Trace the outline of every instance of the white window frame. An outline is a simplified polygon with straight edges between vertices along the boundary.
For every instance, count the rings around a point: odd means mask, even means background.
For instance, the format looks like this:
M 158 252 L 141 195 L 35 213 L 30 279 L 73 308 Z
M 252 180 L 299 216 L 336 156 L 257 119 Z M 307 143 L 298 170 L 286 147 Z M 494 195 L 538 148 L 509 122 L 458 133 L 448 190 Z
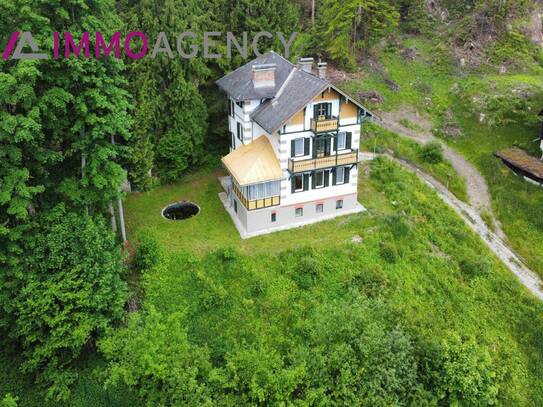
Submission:
M 295 217 L 303 217 L 303 207 L 297 207 L 299 208 L 295 208 Z
M 294 175 L 294 179 L 295 187 L 294 192 L 302 192 L 304 188 L 304 183 L 303 174 L 298 174 L 300 175 Z M 301 181 L 301 188 L 299 189 L 296 188 L 296 178 L 299 177 L 300 177 Z
M 346 132 L 338 132 L 337 142 L 336 145 L 337 151 L 344 150 L 346 149 Z M 340 136 L 342 136 L 343 144 L 341 147 L 340 143 Z
M 295 148 L 294 155 L 296 157 L 300 157 L 305 155 L 305 139 L 303 138 L 298 138 L 294 139 L 294 150 Z M 298 143 L 301 142 L 301 153 L 298 153 L 297 151 L 299 147 Z
M 325 183 L 324 174 L 324 170 L 320 171 L 316 171 L 313 175 L 315 178 L 315 189 L 324 188 Z M 317 174 L 322 174 L 322 184 L 318 185 L 317 182 Z
M 345 173 L 346 167 L 342 166 L 336 168 L 336 185 L 341 185 L 345 183 Z M 343 176 L 339 177 L 339 172 L 340 168 L 342 171 L 342 175 Z

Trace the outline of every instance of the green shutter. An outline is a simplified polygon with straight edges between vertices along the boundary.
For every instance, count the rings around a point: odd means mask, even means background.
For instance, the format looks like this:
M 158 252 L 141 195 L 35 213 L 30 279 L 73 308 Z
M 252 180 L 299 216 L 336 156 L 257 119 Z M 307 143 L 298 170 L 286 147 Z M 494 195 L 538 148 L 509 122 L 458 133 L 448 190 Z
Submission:
M 296 176 L 292 176 L 291 179 L 291 193 L 295 193 L 295 182 Z
M 315 172 L 312 172 L 311 177 L 311 189 L 315 189 L 316 181 L 316 179 Z
M 344 172 L 344 182 L 345 184 L 349 183 L 350 172 L 351 168 L 347 167 L 345 167 Z
M 334 151 L 337 151 L 338 138 L 338 134 L 336 133 L 333 138 L 333 147 Z
M 317 120 L 318 116 L 318 106 L 320 105 L 316 104 L 314 106 L 314 120 Z
M 347 132 L 346 135 L 346 149 L 350 149 L 351 148 L 352 132 Z
M 329 170 L 325 170 L 324 173 L 324 187 L 328 187 L 329 185 L 329 175 L 330 171 Z
M 295 157 L 295 140 L 293 140 L 295 139 L 291 140 L 291 157 Z
M 333 168 L 332 171 L 332 185 L 336 185 L 337 181 L 336 180 L 336 175 L 337 173 L 336 168 Z
M 309 190 L 309 180 L 310 174 L 303 174 L 303 191 L 305 191 Z
M 310 138 L 304 138 L 304 155 L 309 155 L 310 143 Z

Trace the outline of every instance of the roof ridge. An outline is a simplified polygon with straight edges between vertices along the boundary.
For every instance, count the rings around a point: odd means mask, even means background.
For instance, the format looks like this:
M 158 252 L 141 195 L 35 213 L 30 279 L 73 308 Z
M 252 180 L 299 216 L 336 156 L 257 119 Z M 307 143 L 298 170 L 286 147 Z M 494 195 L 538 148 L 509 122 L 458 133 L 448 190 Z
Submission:
M 297 70 L 298 69 L 294 66 L 293 66 L 289 74 L 283 83 L 273 99 L 276 99 L 280 97 L 284 90 L 286 86 L 289 82 L 291 79 L 293 75 Z

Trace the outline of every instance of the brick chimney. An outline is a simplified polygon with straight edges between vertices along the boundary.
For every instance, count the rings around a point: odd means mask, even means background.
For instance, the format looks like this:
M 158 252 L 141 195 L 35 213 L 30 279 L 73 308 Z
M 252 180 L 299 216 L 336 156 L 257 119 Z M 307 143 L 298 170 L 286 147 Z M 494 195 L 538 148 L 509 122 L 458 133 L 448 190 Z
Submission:
M 259 65 L 252 65 L 252 75 L 254 87 L 257 88 L 275 87 L 275 82 L 276 64 L 263 64 Z
M 326 79 L 327 73 L 327 63 L 325 62 L 320 62 L 317 64 L 318 74 L 319 78 Z
M 300 69 L 303 71 L 310 73 L 312 73 L 313 59 L 312 57 L 306 57 L 304 58 L 300 58 L 299 63 Z

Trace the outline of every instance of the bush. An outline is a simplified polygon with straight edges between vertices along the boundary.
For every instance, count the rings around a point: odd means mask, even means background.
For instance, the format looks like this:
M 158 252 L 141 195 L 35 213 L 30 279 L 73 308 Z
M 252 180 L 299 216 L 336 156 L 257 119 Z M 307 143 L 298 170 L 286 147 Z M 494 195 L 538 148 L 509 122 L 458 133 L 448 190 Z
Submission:
M 133 263 L 134 267 L 139 271 L 146 270 L 150 269 L 158 265 L 161 256 L 160 247 L 155 235 L 148 232 L 140 233 L 139 240 L 139 244 L 137 248 Z
M 492 405 L 496 404 L 499 387 L 499 375 L 486 348 L 476 343 L 474 339 L 461 338 L 457 335 L 453 335 L 451 339 L 444 340 L 436 351 L 432 354 L 430 364 L 432 370 L 430 374 L 434 390 L 444 405 L 454 405 L 471 406 Z
M 471 278 L 479 276 L 483 276 L 487 275 L 491 273 L 491 265 L 487 258 L 478 258 L 474 256 L 469 257 L 460 260 L 459 265 L 462 273 Z
M 437 164 L 443 161 L 443 148 L 440 142 L 436 141 L 432 141 L 421 147 L 420 154 L 421 159 L 426 162 L 430 164 Z
M 0 402 L 0 407 L 17 407 L 17 402 L 18 398 L 13 396 L 9 393 L 4 396 L 4 397 Z

